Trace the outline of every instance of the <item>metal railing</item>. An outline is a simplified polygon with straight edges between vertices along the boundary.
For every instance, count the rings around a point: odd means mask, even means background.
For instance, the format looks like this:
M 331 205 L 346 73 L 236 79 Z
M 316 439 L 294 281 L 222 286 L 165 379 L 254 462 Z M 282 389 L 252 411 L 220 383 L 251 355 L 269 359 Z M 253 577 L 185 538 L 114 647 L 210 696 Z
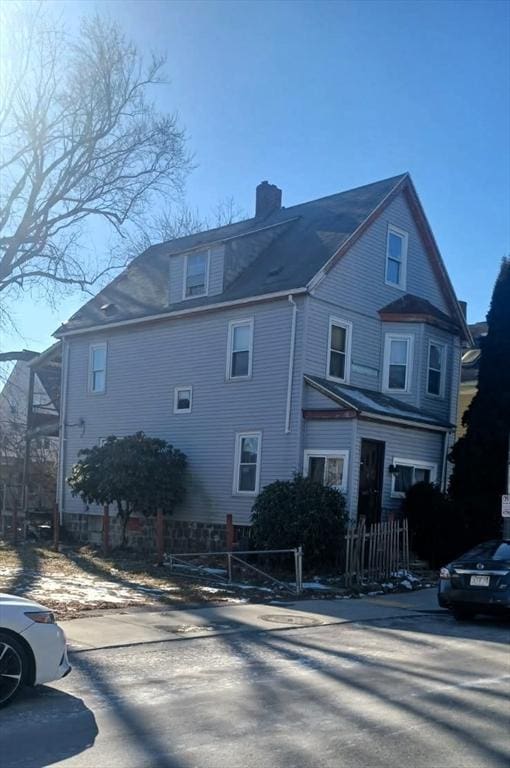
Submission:
M 301 546 L 291 549 L 261 550 L 206 552 L 182 553 L 171 553 L 166 555 L 166 561 L 171 570 L 175 565 L 180 564 L 187 565 L 183 562 L 185 558 L 212 558 L 225 557 L 227 566 L 226 572 L 228 585 L 232 583 L 232 563 L 236 562 L 260 575 L 278 585 L 283 589 L 292 593 L 300 594 L 303 588 L 302 569 L 303 554 Z M 277 554 L 294 554 L 295 588 L 291 589 L 289 584 L 273 576 L 269 573 L 257 567 L 243 559 L 239 556 L 264 555 L 274 555 Z M 202 565 L 194 566 L 197 570 L 201 570 L 209 576 L 212 575 Z

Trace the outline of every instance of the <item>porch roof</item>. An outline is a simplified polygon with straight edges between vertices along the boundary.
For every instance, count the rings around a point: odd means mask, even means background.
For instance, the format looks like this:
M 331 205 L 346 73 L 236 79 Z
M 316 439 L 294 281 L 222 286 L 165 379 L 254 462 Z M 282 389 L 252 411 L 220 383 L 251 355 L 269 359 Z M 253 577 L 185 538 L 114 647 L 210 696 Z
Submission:
M 402 402 L 392 397 L 377 391 L 363 389 L 339 383 L 320 377 L 305 374 L 305 382 L 319 391 L 337 403 L 354 410 L 361 416 L 366 416 L 399 422 L 412 422 L 420 426 L 427 426 L 445 430 L 450 429 L 455 426 L 447 421 L 439 419 L 427 412 Z

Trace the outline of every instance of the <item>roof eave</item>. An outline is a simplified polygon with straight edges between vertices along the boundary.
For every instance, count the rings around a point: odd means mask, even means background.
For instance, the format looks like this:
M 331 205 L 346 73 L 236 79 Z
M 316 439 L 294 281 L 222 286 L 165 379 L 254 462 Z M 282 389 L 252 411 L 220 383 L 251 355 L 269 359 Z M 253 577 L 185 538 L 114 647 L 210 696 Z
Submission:
M 156 322 L 183 316 L 224 309 L 235 306 L 239 306 L 273 300 L 291 295 L 293 296 L 308 293 L 305 287 L 292 288 L 276 292 L 247 297 L 224 302 L 220 302 L 184 309 L 165 312 L 140 317 L 130 318 L 109 323 L 97 324 L 65 331 L 65 326 L 61 326 L 53 335 L 59 339 L 77 335 L 106 330 L 149 322 Z

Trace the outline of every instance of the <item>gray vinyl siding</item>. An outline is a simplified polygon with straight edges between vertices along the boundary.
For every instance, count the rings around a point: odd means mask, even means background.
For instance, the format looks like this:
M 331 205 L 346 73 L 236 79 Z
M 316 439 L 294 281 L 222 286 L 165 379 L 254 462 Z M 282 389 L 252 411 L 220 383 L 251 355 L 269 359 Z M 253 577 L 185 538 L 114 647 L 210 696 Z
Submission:
M 353 458 L 353 462 L 359 470 L 361 443 L 362 438 L 381 441 L 385 443 L 382 505 L 383 519 L 391 512 L 399 512 L 401 505 L 401 498 L 391 498 L 391 485 L 392 479 L 388 469 L 395 457 L 437 465 L 436 481 L 440 482 L 442 469 L 444 440 L 444 433 L 440 432 L 409 428 L 360 419 L 358 423 L 356 445 Z M 359 486 L 359 471 L 354 474 L 354 484 L 352 492 L 357 501 Z
M 442 311 L 448 313 L 448 307 L 438 283 L 422 240 L 403 194 L 399 194 L 388 206 L 346 253 L 314 291 L 316 297 L 369 317 L 377 317 L 378 310 L 407 293 L 425 298 Z M 385 283 L 386 247 L 388 225 L 394 225 L 408 232 L 407 279 L 405 291 Z
M 348 471 L 346 493 L 347 508 L 352 516 L 356 507 L 357 499 L 354 494 L 357 490 L 357 474 L 359 470 L 359 463 L 353 461 L 354 456 L 356 425 L 356 419 L 349 420 L 320 420 L 316 421 L 308 420 L 304 422 L 304 446 L 302 460 L 303 462 L 305 450 L 330 450 L 349 451 Z
M 249 523 L 253 498 L 232 495 L 236 432 L 262 431 L 261 487 L 279 478 L 288 477 L 299 467 L 301 409 L 299 372 L 295 374 L 293 384 L 293 407 L 290 434 L 284 434 L 292 309 L 286 300 L 259 305 L 246 306 L 148 325 L 112 330 L 108 333 L 73 338 L 70 344 L 69 388 L 66 423 L 72 425 L 67 428 L 66 475 L 75 460 L 79 449 L 95 445 L 100 437 L 129 435 L 139 430 L 166 439 L 185 453 L 189 462 L 189 491 L 185 506 L 175 514 L 176 518 L 224 523 L 226 513 L 232 513 L 237 524 Z M 227 338 L 229 320 L 254 319 L 253 371 L 251 380 L 226 381 Z M 107 340 L 108 352 L 105 394 L 91 394 L 87 392 L 88 345 Z M 173 414 L 174 386 L 193 386 L 192 413 Z M 83 505 L 66 494 L 65 511 L 83 511 Z M 302 352 L 299 340 L 296 345 L 296 360 L 301 360 Z M 86 421 L 83 427 L 77 426 L 81 417 Z M 298 324 L 302 324 L 302 312 L 298 312 Z

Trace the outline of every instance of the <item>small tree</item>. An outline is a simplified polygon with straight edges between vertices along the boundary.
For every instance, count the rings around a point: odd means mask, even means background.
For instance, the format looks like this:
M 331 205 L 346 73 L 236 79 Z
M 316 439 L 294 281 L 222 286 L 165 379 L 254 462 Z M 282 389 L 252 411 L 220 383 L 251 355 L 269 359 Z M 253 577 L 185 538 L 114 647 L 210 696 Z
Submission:
M 323 485 L 296 473 L 292 481 L 277 481 L 265 487 L 258 496 L 252 510 L 252 537 L 257 548 L 293 548 L 303 544 L 305 557 L 308 564 L 321 567 L 334 564 L 339 552 L 346 525 L 346 512 L 345 499 L 341 491 Z
M 463 522 L 458 510 L 448 497 L 440 490 L 438 486 L 431 483 L 419 482 L 409 488 L 402 503 L 402 514 L 408 519 L 411 539 L 411 550 L 435 568 L 445 564 L 461 553 L 464 549 L 465 533 Z
M 463 419 L 463 424 L 467 427 L 466 434 L 457 441 L 452 450 L 451 457 L 454 467 L 450 483 L 450 494 L 463 516 L 467 526 L 468 539 L 466 544 L 471 545 L 481 540 L 501 535 L 501 495 L 506 492 L 510 423 L 510 258 L 505 258 L 493 292 L 490 310 L 487 317 L 488 332 L 482 343 L 479 373 L 478 390 Z
M 80 496 L 85 503 L 115 504 L 122 523 L 122 545 L 126 545 L 126 530 L 128 521 L 133 511 L 152 517 L 160 509 L 166 514 L 171 514 L 177 505 L 183 501 L 185 494 L 185 478 L 186 456 L 162 439 L 146 437 L 142 431 L 120 439 L 110 435 L 103 445 L 80 451 L 78 462 L 72 467 L 71 474 L 67 481 L 74 496 Z

